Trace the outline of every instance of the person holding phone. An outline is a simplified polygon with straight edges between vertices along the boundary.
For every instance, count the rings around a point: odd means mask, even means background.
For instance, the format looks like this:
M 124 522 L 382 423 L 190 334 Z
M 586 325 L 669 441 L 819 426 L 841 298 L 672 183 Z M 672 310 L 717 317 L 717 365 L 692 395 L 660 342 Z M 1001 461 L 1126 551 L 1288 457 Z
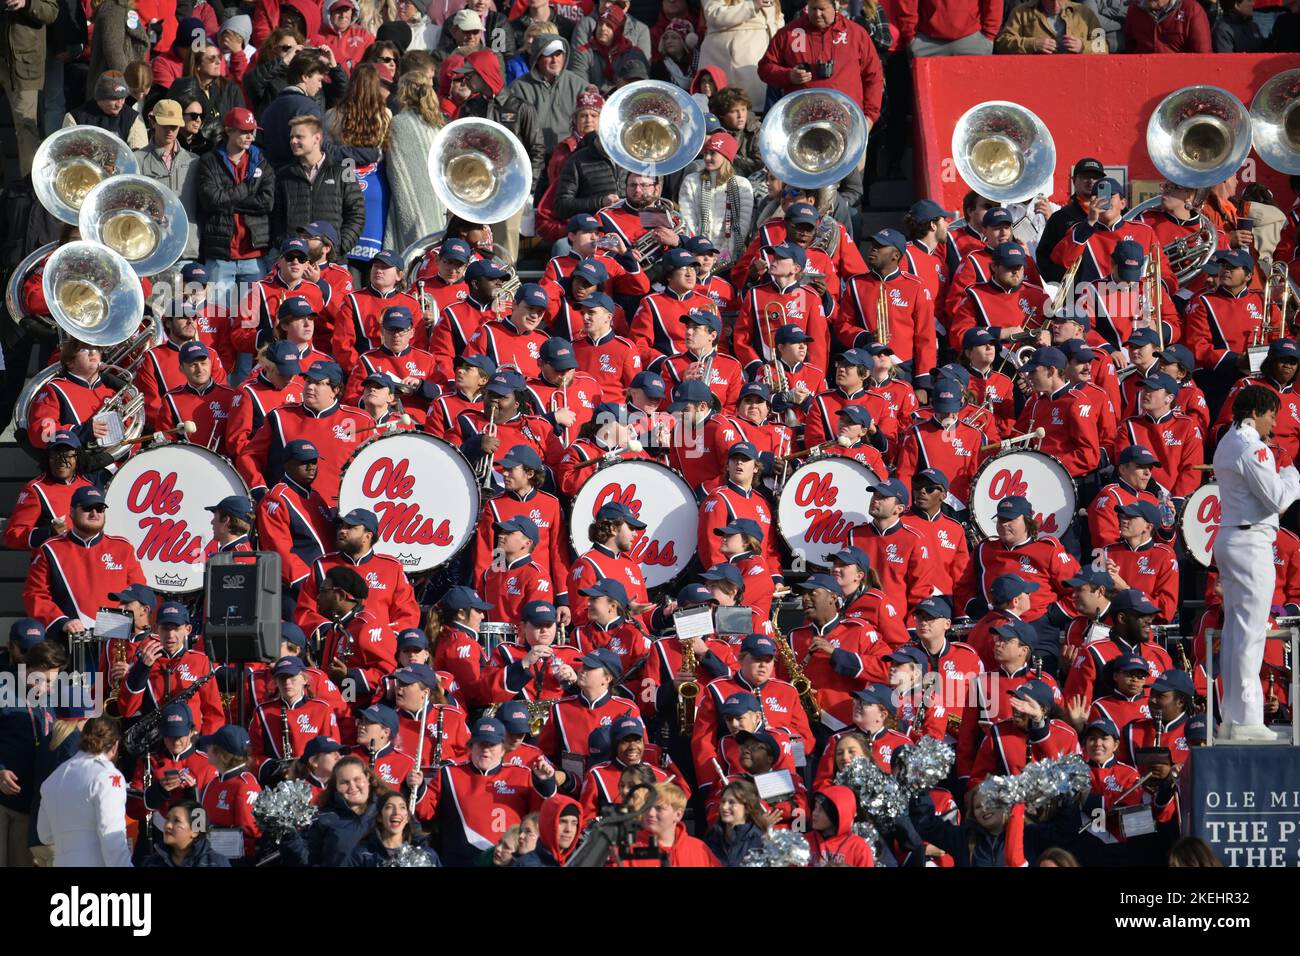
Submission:
M 147 853 L 150 845 L 163 846 L 169 813 L 178 805 L 195 799 L 197 793 L 217 777 L 217 772 L 205 753 L 200 752 L 195 745 L 195 728 L 189 707 L 183 703 L 169 704 L 163 711 L 161 745 L 139 761 L 128 792 L 127 816 L 140 821 L 141 838 L 137 843 L 137 859 Z
M 1075 282 L 1093 282 L 1110 276 L 1116 245 L 1128 239 L 1137 243 L 1146 257 L 1152 255 L 1158 241 L 1152 228 L 1144 223 L 1124 220 L 1123 216 L 1127 203 L 1122 184 L 1108 176 L 1099 179 L 1093 187 L 1085 221 L 1080 222 L 1052 249 L 1052 261 L 1067 270 L 1079 259 L 1083 259 L 1074 278 Z M 1170 269 L 1167 257 L 1162 257 L 1162 279 L 1171 294 L 1178 289 L 1177 280 Z

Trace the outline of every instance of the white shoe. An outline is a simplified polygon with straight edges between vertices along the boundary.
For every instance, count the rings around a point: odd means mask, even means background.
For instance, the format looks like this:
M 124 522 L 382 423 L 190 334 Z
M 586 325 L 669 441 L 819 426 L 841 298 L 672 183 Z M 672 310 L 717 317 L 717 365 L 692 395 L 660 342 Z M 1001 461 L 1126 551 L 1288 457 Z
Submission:
M 1280 739 L 1278 733 L 1263 724 L 1236 724 L 1231 729 L 1231 739 L 1235 741 L 1270 742 L 1276 742 Z

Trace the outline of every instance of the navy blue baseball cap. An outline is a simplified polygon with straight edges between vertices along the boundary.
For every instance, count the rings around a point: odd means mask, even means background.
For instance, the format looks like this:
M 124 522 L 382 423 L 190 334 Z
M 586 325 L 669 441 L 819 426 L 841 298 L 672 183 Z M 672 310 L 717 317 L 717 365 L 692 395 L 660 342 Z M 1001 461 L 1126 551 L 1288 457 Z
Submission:
M 637 374 L 630 383 L 629 388 L 641 389 L 647 397 L 653 400 L 661 399 L 665 396 L 667 389 L 664 379 L 655 372 L 645 371 Z
M 611 740 L 615 743 L 631 738 L 645 739 L 645 727 L 639 719 L 630 715 L 625 715 L 612 722 L 610 729 Z
M 713 403 L 714 395 L 704 382 L 693 379 L 681 382 L 674 388 L 672 396 L 673 400 L 669 408 L 670 412 L 679 411 L 689 405 L 703 403 Z
M 1115 266 L 1118 279 L 1125 282 L 1132 282 L 1141 279 L 1146 265 L 1146 257 L 1144 249 L 1137 241 L 1126 239 L 1117 243 L 1112 253 L 1112 260 Z
M 975 327 L 968 330 L 964 333 L 961 346 L 963 350 L 978 346 L 996 344 L 998 340 L 987 328 L 981 327 Z
M 948 414 L 957 412 L 964 406 L 964 400 L 961 392 L 954 382 L 940 378 L 932 400 L 933 409 L 938 414 Z
M 248 497 L 241 495 L 233 495 L 223 498 L 216 506 L 209 506 L 204 509 L 214 513 L 219 511 L 229 517 L 245 521 L 252 521 L 254 511 L 252 502 Z
M 763 530 L 757 521 L 747 518 L 734 518 L 728 523 L 713 530 L 714 535 L 722 537 L 734 534 L 746 534 L 760 541 L 764 538 Z
M 717 563 L 700 575 L 701 579 L 707 581 L 726 581 L 738 587 L 743 583 L 743 577 L 738 567 L 729 563 Z
M 1268 346 L 1267 359 L 1275 359 L 1287 362 L 1300 362 L 1300 347 L 1294 339 L 1284 338 L 1273 342 Z
M 526 381 L 523 376 L 512 368 L 503 366 L 498 368 L 486 387 L 486 391 L 501 395 L 508 395 L 525 387 Z
M 458 354 L 453 361 L 453 366 L 468 366 L 480 369 L 489 377 L 495 375 L 497 368 L 497 364 L 490 356 L 477 354 L 473 355 Z
M 558 337 L 552 337 L 543 344 L 538 352 L 540 361 L 550 365 L 558 371 L 565 371 L 575 369 L 579 366 L 572 345 L 568 340 Z
M 286 239 L 280 248 L 279 253 L 281 257 L 286 257 L 292 254 L 298 254 L 302 256 L 306 259 L 310 258 L 309 245 L 304 239 L 296 237 Z
M 395 671 L 393 676 L 401 684 L 408 685 L 419 683 L 431 688 L 440 686 L 437 675 L 433 668 L 425 664 L 412 663 Z
M 206 283 L 208 279 L 208 272 L 202 263 L 196 262 L 192 262 L 181 268 L 181 273 L 182 281 L 187 284 L 192 283 Z
M 157 616 L 158 625 L 166 624 L 182 626 L 190 623 L 190 615 L 185 605 L 178 602 L 165 602 L 161 607 Z
M 874 364 L 871 360 L 871 356 L 865 351 L 857 348 L 846 350 L 834 359 L 834 364 L 859 367 L 869 369 Z
M 531 724 L 531 719 L 527 705 L 522 701 L 507 701 L 501 705 L 496 714 L 496 718 L 504 726 L 506 733 L 513 736 L 526 735 L 530 732 Z
M 413 328 L 413 317 L 411 311 L 408 307 L 399 305 L 387 308 L 383 311 L 381 324 L 384 329 L 397 331 Z
M 395 394 L 398 390 L 399 384 L 395 379 L 385 373 L 376 371 L 369 374 L 363 379 L 363 386 L 375 386 L 381 388 L 387 388 Z
M 1181 694 L 1194 699 L 1195 693 L 1192 677 L 1185 671 L 1178 669 L 1170 669 L 1161 673 L 1152 683 L 1150 689 L 1152 693 L 1166 692 L 1170 691 Z
M 690 583 L 681 588 L 676 596 L 678 606 L 697 606 L 711 602 L 715 599 L 708 587 L 700 583 Z
M 719 707 L 719 713 L 724 717 L 740 717 L 747 713 L 762 712 L 762 705 L 754 694 L 742 691 L 734 693 L 727 697 Z
M 251 742 L 247 730 L 243 727 L 236 725 L 226 724 L 212 734 L 198 737 L 198 743 L 204 749 L 214 745 L 235 756 L 248 756 Z
M 715 313 L 706 309 L 692 308 L 682 319 L 683 324 L 704 326 L 717 333 L 721 333 L 721 318 Z
M 893 664 L 902 664 L 911 663 L 915 664 L 924 672 L 928 670 L 929 656 L 922 648 L 911 644 L 906 644 L 898 647 L 885 656 L 885 660 Z
M 855 546 L 849 546 L 831 555 L 832 562 L 848 565 L 855 565 L 864 571 L 870 570 L 871 565 L 870 558 L 864 550 Z
M 914 609 L 914 613 L 923 613 L 932 618 L 941 618 L 951 620 L 953 616 L 953 610 L 948 600 L 944 596 L 935 595 L 919 601 Z
M 174 739 L 187 736 L 193 732 L 194 726 L 192 713 L 188 704 L 182 702 L 170 704 L 163 708 L 162 715 L 162 737 Z
M 498 464 L 504 469 L 520 466 L 541 472 L 545 467 L 541 458 L 532 446 L 522 444 L 512 446 Z
M 1064 370 L 1067 364 L 1065 353 L 1056 347 L 1048 346 L 1038 348 L 1034 351 L 1030 360 L 1025 366 L 1030 367 L 1047 367 Z
M 324 221 L 314 221 L 298 228 L 298 233 L 308 238 L 326 239 L 333 247 L 338 245 L 338 233 L 336 229 L 331 223 Z
M 770 404 L 772 399 L 771 392 L 766 383 L 757 381 L 752 381 L 745 384 L 739 393 L 738 402 L 750 398 L 756 398 L 766 403 Z
M 786 222 L 794 224 L 815 224 L 821 219 L 814 206 L 808 203 L 799 202 L 791 204 L 786 210 L 784 216 Z
M 883 343 L 872 343 L 865 346 L 865 348 L 858 350 L 865 352 L 869 357 L 874 357 L 887 354 L 891 355 L 896 354 L 890 345 Z
M 1131 445 L 1119 453 L 1118 464 L 1136 464 L 1140 466 L 1149 466 L 1159 464 L 1159 459 L 1149 449 L 1141 445 Z
M 930 199 L 920 199 L 909 208 L 908 216 L 914 223 L 926 223 L 938 218 L 953 219 L 957 216 L 956 212 L 943 209 L 938 203 Z
M 1061 344 L 1060 348 L 1067 358 L 1067 362 L 1084 362 L 1091 363 L 1097 354 L 1087 343 L 1085 339 L 1072 339 Z
M 307 644 L 307 638 L 301 627 L 292 622 L 282 622 L 280 626 L 280 637 L 282 643 L 288 643 L 303 649 Z
M 471 588 L 464 586 L 454 586 L 446 591 L 439 602 L 443 606 L 450 610 L 456 611 L 474 609 L 485 611 L 491 610 L 494 605 L 485 601 Z
M 840 409 L 838 416 L 848 420 L 851 424 L 855 424 L 869 429 L 873 422 L 872 416 L 869 411 L 865 406 L 856 404 L 847 404 Z
M 1007 640 L 1016 640 L 1032 650 L 1037 644 L 1037 634 L 1032 625 L 1024 621 L 1016 619 L 1003 622 L 992 627 L 991 630 L 995 637 L 1000 637 Z
M 742 441 L 734 444 L 728 449 L 727 458 L 738 457 L 754 461 L 758 461 L 760 457 L 759 450 L 750 442 L 746 441 Z
M 332 361 L 323 360 L 315 363 L 304 371 L 304 378 L 309 381 L 331 382 L 336 385 L 341 385 L 344 380 L 344 376 L 341 368 L 337 363 Z
M 626 589 L 621 582 L 605 577 L 589 587 L 579 589 L 580 594 L 587 597 L 605 597 L 626 608 L 630 603 L 630 599 Z
M 905 253 L 907 241 L 904 235 L 897 230 L 890 228 L 885 228 L 879 230 L 872 235 L 868 241 L 872 244 L 878 246 L 887 246 L 895 248 L 901 254 Z
M 701 235 L 689 237 L 682 241 L 682 246 L 694 255 L 717 254 L 720 250 L 707 236 Z
M 107 507 L 104 494 L 100 489 L 92 485 L 79 487 L 73 494 L 70 503 L 72 508 L 87 509 L 100 506 Z
M 287 460 L 301 462 L 310 462 L 319 460 L 319 452 L 315 445 L 307 439 L 293 439 L 284 447 Z
M 595 216 L 588 213 L 579 213 L 571 217 L 566 224 L 566 232 L 572 232 L 585 231 L 604 232 L 604 227 L 600 220 Z
M 376 515 L 368 509 L 360 508 L 355 508 L 344 514 L 339 515 L 336 520 L 338 524 L 350 527 L 362 527 L 374 534 L 378 534 L 378 520 Z
M 1249 272 L 1254 269 L 1255 261 L 1246 249 L 1229 249 L 1218 252 L 1217 257 L 1222 264 L 1231 267 L 1242 268 Z
M 693 254 L 688 250 L 679 246 L 668 250 L 661 259 L 666 270 L 670 272 L 680 268 L 695 268 L 695 259 Z
M 896 498 L 903 505 L 907 507 L 910 503 L 910 495 L 908 490 L 899 479 L 890 479 L 875 485 L 874 494 L 877 498 Z
M 623 670 L 621 660 L 618 654 L 609 647 L 603 647 L 593 650 L 578 660 L 586 668 L 603 668 L 608 672 L 612 679 L 617 680 L 622 676 Z
M 837 596 L 843 596 L 843 591 L 837 580 L 829 574 L 823 573 L 815 573 L 810 575 L 802 582 L 796 585 L 799 590 L 810 591 L 825 589 Z
M 423 630 L 415 627 L 402 629 L 397 636 L 397 644 L 398 650 L 409 649 L 428 650 L 428 638 Z
M 787 259 L 796 263 L 801 269 L 805 267 L 807 263 L 806 251 L 801 247 L 791 242 L 786 242 L 778 244 L 766 246 L 765 251 L 778 259 Z
M 788 323 L 779 327 L 775 333 L 775 344 L 780 345 L 814 341 L 813 337 L 797 324 Z
M 403 268 L 403 263 L 399 255 L 394 250 L 382 249 L 371 260 L 372 265 L 377 264 L 387 267 L 395 268 L 399 270 Z
M 1156 346 L 1160 346 L 1159 338 L 1155 330 L 1150 328 L 1139 328 L 1133 330 L 1124 344 L 1128 345 L 1145 346 L 1149 345 Z
M 1123 518 L 1139 517 L 1154 526 L 1161 525 L 1160 513 L 1156 505 L 1144 500 L 1137 500 L 1120 506 L 1116 510 L 1118 515 Z
M 1051 686 L 1045 682 L 1037 679 L 1031 679 L 1015 688 L 1008 691 L 1009 695 L 1025 700 L 1031 700 L 1036 703 L 1046 712 L 1050 711 L 1054 702 L 1054 693 Z
M 741 731 L 737 733 L 735 738 L 738 745 L 743 746 L 752 742 L 760 745 L 767 749 L 774 763 L 780 758 L 780 746 L 772 735 L 763 729 L 758 729 L 753 732 Z
M 990 586 L 990 596 L 995 604 L 999 604 L 1007 602 L 1022 594 L 1037 592 L 1040 586 L 1036 582 L 1028 581 L 1017 574 L 1011 573 L 1005 573 L 995 578 Z
M 611 726 L 607 725 L 598 726 L 589 733 L 587 740 L 587 752 L 589 758 L 603 759 L 609 757 L 612 750 L 612 743 L 610 734 Z
M 521 620 L 534 626 L 557 623 L 557 612 L 555 607 L 551 602 L 535 600 L 524 604 L 520 611 Z
M 886 684 L 880 683 L 873 683 L 866 687 L 853 692 L 851 696 L 855 699 L 867 704 L 876 704 L 882 707 L 891 717 L 897 714 L 897 708 L 894 698 L 893 689 Z
M 985 211 L 982 221 L 983 226 L 986 227 L 997 225 L 1014 225 L 1014 218 L 1008 209 L 1004 207 L 994 207 Z
M 638 518 L 628 505 L 613 500 L 602 505 L 596 513 L 595 518 L 600 521 L 625 522 L 633 529 L 643 529 L 648 526 Z
M 156 596 L 153 590 L 142 584 L 134 584 L 120 591 L 108 595 L 110 599 L 123 603 L 135 601 L 152 610 L 156 607 Z
M 300 361 L 300 357 L 296 347 L 288 341 L 280 340 L 270 344 L 266 353 L 268 360 L 273 363 L 280 374 L 290 377 L 300 375 L 302 371 Z
M 741 654 L 762 658 L 774 658 L 777 653 L 777 647 L 773 639 L 764 634 L 754 632 L 745 636 L 741 643 L 740 650 Z
M 1150 672 L 1147 662 L 1141 655 L 1129 653 L 1119 655 L 1109 665 L 1115 674 L 1133 671 Z
M 1112 610 L 1119 612 L 1125 612 L 1134 613 L 1141 616 L 1152 616 L 1158 613 L 1158 608 L 1150 602 L 1146 595 L 1139 589 L 1129 588 L 1118 592 L 1112 602 Z
M 453 262 L 467 263 L 471 260 L 473 253 L 471 248 L 467 242 L 459 238 L 451 238 L 445 240 L 441 245 L 438 253 L 439 257 Z
M 400 722 L 397 712 L 392 708 L 379 702 L 360 711 L 359 716 L 360 720 L 386 727 L 394 736 L 398 733 Z
M 1142 378 L 1141 388 L 1148 390 L 1165 390 L 1172 396 L 1176 396 L 1180 388 L 1180 384 L 1167 374 L 1160 372 L 1153 372 Z
M 1167 345 L 1163 351 L 1158 354 L 1158 359 L 1163 363 L 1175 363 L 1181 365 L 1185 371 L 1193 371 L 1196 367 L 1195 360 L 1191 350 L 1184 345 L 1175 343 Z
M 1076 574 L 1064 582 L 1069 587 L 1091 586 L 1103 588 L 1108 590 L 1114 588 L 1114 580 L 1108 572 L 1089 565 L 1083 565 Z
M 1033 516 L 1033 510 L 1032 506 L 1026 497 L 1019 495 L 1010 495 L 1000 500 L 996 509 L 996 517 L 1000 520 L 1010 520 L 1020 517 L 1028 518 Z
M 301 318 L 317 315 L 316 309 L 305 296 L 297 295 L 285 298 L 280 304 L 277 310 L 277 320 Z
M 503 744 L 507 733 L 505 725 L 498 719 L 490 717 L 482 717 L 475 721 L 471 729 L 470 740 L 471 744 L 477 743 L 491 745 Z
M 210 359 L 211 353 L 207 346 L 200 341 L 196 340 L 191 340 L 182 345 L 179 350 L 179 361 L 183 364 L 201 360 Z
M 514 303 L 536 308 L 546 309 L 549 304 L 549 298 L 545 290 L 537 283 L 528 282 L 521 285 L 515 296 Z
M 912 482 L 913 488 L 924 488 L 937 487 L 948 493 L 950 487 L 949 479 L 942 471 L 936 468 L 927 468 L 918 471 L 914 474 Z
M 24 651 L 29 650 L 44 639 L 45 627 L 37 620 L 33 618 L 20 618 L 11 625 L 9 636 L 9 641 Z
M 609 279 L 608 272 L 604 264 L 593 258 L 588 257 L 580 261 L 571 273 L 571 277 L 581 278 L 590 284 L 602 287 Z
M 490 259 L 478 259 L 471 263 L 466 270 L 465 277 L 467 281 L 481 278 L 492 280 L 506 278 L 509 274 L 506 270 L 499 267 Z
M 322 734 L 314 737 L 304 746 L 303 759 L 308 760 L 321 754 L 341 752 L 344 748 L 342 744 Z
M 499 521 L 494 524 L 497 531 L 522 533 L 535 544 L 539 541 L 540 534 L 535 522 L 525 515 L 516 515 L 504 521 Z
M 280 657 L 273 665 L 271 669 L 272 673 L 275 677 L 289 677 L 301 674 L 307 669 L 301 657 L 294 655 Z
M 1105 734 L 1117 740 L 1119 739 L 1119 732 L 1114 723 L 1109 718 L 1099 718 L 1086 724 L 1083 731 L 1083 736 L 1085 739 L 1089 736 L 1095 733 Z
M 47 448 L 51 449 L 57 446 L 64 446 L 79 449 L 83 446 L 80 439 L 75 432 L 68 430 L 62 430 L 56 432 L 49 442 Z
M 590 295 L 578 303 L 578 309 L 583 312 L 590 311 L 598 308 L 602 308 L 611 313 L 615 312 L 615 305 L 613 301 L 609 296 L 602 292 L 595 292 Z

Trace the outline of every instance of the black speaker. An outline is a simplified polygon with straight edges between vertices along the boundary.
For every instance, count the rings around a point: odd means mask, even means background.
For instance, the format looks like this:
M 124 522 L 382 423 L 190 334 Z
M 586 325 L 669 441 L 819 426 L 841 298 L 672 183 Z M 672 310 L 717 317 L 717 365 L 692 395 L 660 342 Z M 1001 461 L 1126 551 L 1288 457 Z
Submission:
M 205 590 L 205 644 L 210 657 L 217 662 L 273 661 L 279 656 L 281 617 L 281 564 L 279 554 L 274 552 L 225 552 L 212 555 L 206 567 Z

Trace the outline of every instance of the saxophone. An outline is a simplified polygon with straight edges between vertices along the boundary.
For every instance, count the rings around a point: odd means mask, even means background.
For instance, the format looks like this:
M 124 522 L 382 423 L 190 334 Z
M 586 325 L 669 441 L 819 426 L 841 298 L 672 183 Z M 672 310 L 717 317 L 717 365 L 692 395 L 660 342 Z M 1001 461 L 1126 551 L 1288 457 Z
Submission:
M 691 733 L 696 715 L 697 701 L 701 689 L 697 680 L 689 679 L 681 683 L 677 690 L 679 725 L 681 734 L 686 737 Z M 693 639 L 682 638 L 683 650 L 682 669 L 694 677 L 698 663 L 693 645 Z
M 790 683 L 794 687 L 809 718 L 814 723 L 820 720 L 821 709 L 816 700 L 816 692 L 801 666 L 796 659 L 792 646 L 778 628 L 777 623 L 779 612 L 779 604 L 772 611 L 771 623 L 774 639 L 788 675 Z
M 120 705 L 120 698 L 121 680 L 115 680 L 111 682 L 110 692 L 104 703 L 104 711 L 107 716 L 121 718 Z M 110 666 L 120 663 L 126 663 L 128 656 L 127 647 L 128 639 L 117 639 L 110 655 Z

